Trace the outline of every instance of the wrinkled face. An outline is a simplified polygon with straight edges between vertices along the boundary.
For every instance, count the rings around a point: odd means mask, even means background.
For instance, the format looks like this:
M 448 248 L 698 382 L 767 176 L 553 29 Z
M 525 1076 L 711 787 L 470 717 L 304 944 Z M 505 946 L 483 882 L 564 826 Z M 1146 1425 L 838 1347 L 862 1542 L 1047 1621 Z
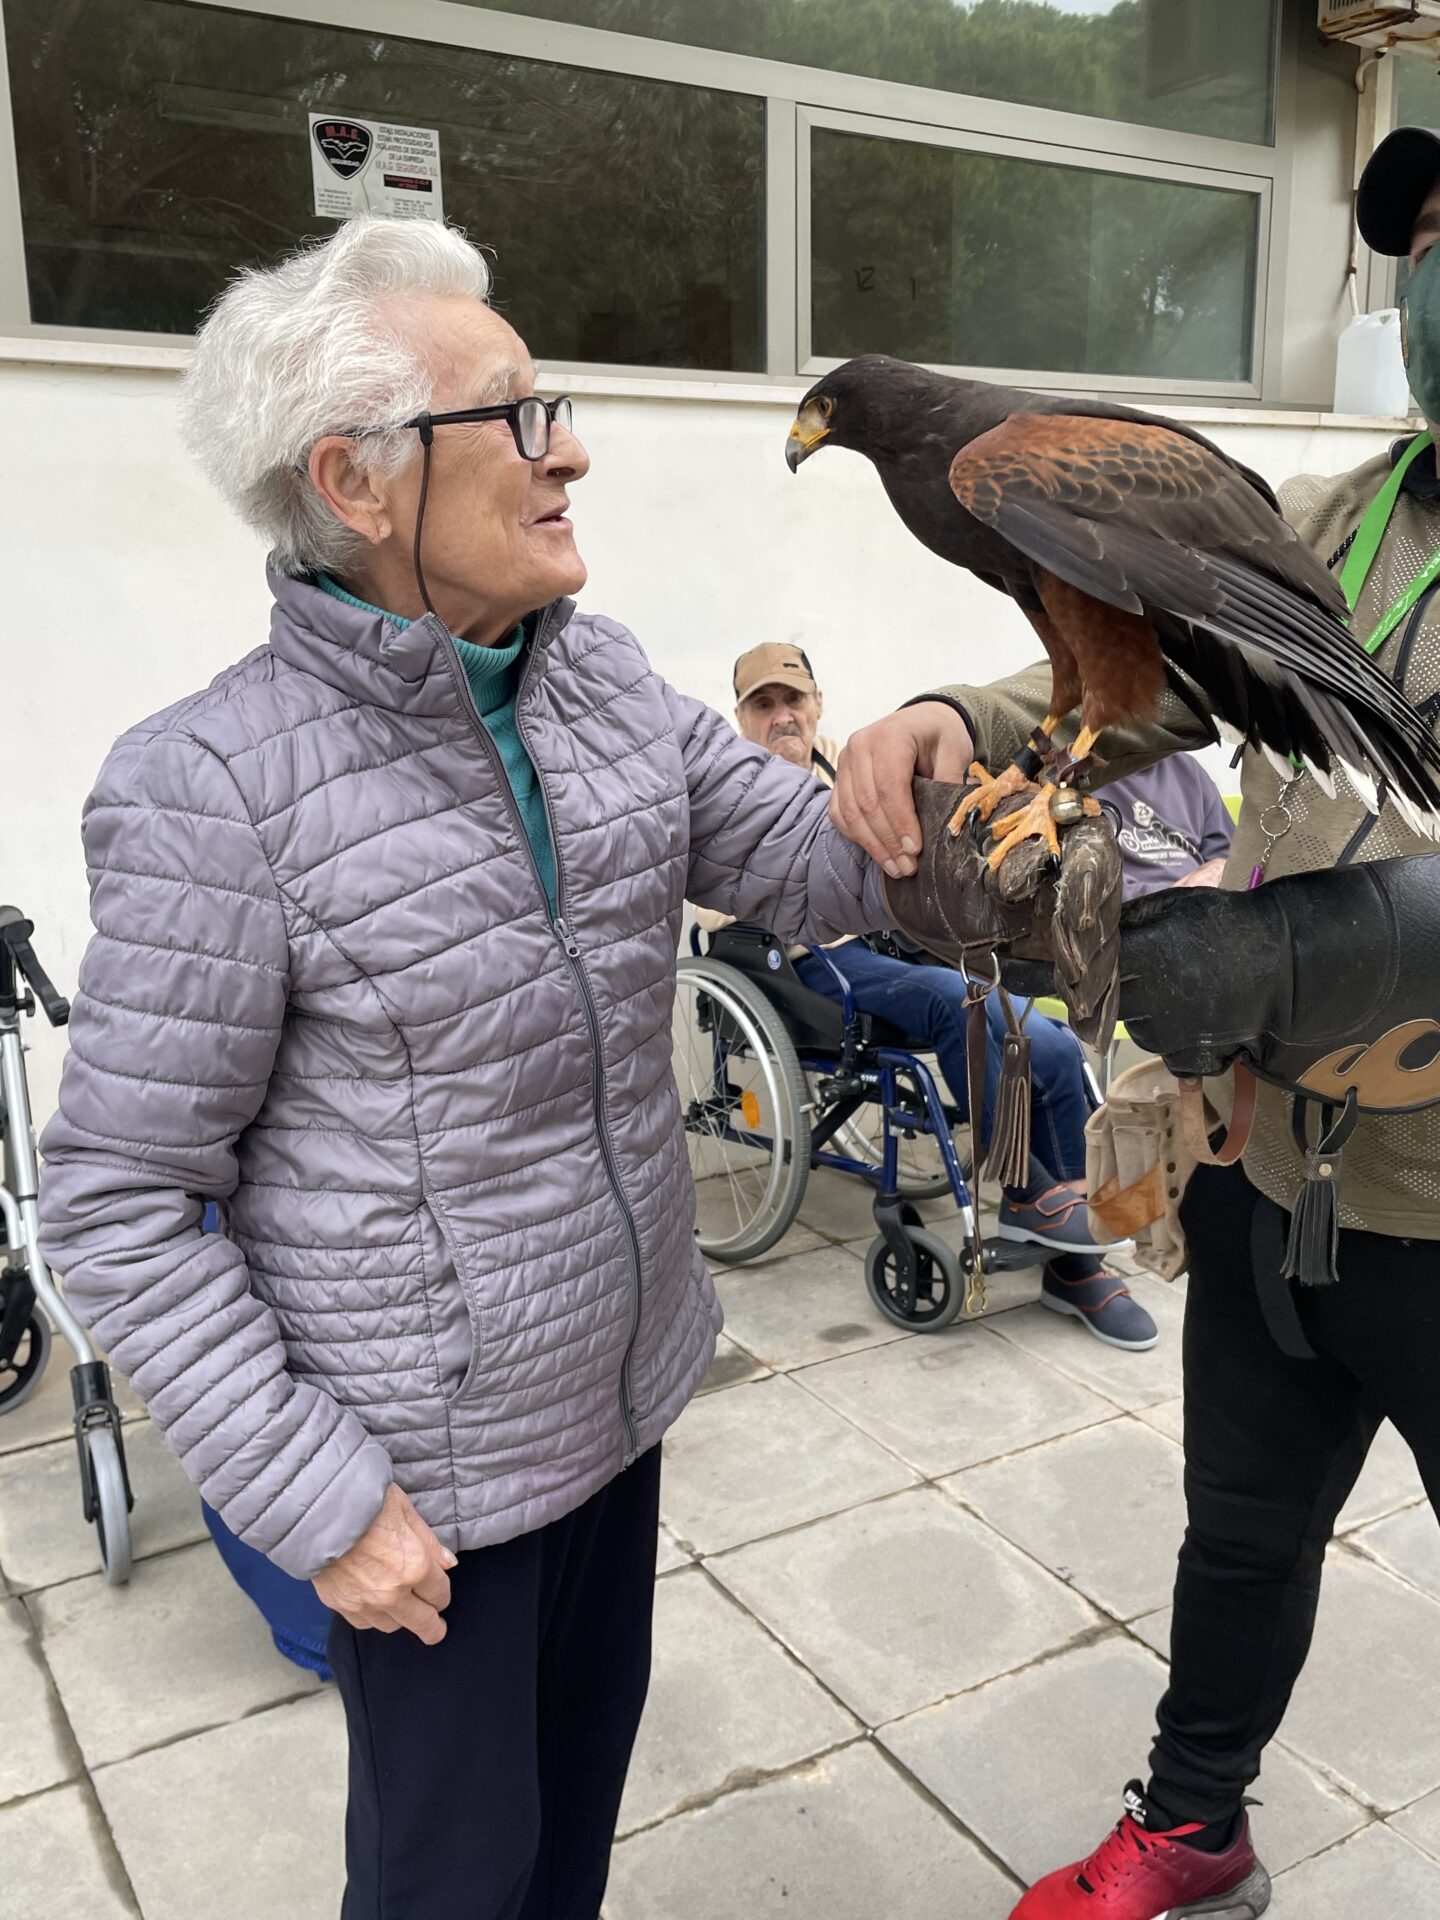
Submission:
M 823 697 L 818 693 L 778 684 L 760 687 L 737 707 L 737 720 L 743 736 L 800 767 L 808 768 L 823 708 Z
M 567 512 L 570 486 L 588 471 L 588 455 L 576 437 L 555 423 L 547 455 L 533 462 L 522 456 L 506 419 L 435 427 L 423 523 L 421 560 L 426 585 L 439 616 L 454 633 L 482 641 L 502 634 L 525 614 L 583 586 L 587 575 Z M 525 344 L 501 316 L 472 298 L 431 296 L 409 305 L 394 318 L 416 337 L 435 372 L 430 412 L 499 404 L 535 392 L 535 370 Z M 411 557 L 423 464 L 418 456 L 397 475 L 375 484 L 386 511 L 377 526 L 386 547 L 386 571 L 414 579 Z

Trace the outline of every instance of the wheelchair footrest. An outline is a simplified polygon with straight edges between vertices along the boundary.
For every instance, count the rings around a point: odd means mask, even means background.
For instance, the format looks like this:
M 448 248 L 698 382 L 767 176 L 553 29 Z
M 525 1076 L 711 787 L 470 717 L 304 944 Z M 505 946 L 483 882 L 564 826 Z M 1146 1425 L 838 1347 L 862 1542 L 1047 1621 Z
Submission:
M 984 1271 L 988 1274 L 1006 1273 L 1042 1268 L 1054 1255 L 1053 1251 L 1037 1244 L 993 1236 L 983 1240 Z

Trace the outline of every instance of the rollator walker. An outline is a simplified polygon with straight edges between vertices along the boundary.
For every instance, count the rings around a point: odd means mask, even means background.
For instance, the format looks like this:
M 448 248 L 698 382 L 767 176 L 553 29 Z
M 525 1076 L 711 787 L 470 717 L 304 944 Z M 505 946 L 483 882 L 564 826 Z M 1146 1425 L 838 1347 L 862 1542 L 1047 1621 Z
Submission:
M 34 925 L 13 906 L 0 906 L 0 1230 L 0 1416 L 20 1406 L 38 1388 L 50 1356 L 53 1326 L 58 1328 L 76 1356 L 71 1382 L 84 1518 L 96 1527 L 105 1579 L 112 1585 L 127 1581 L 131 1567 L 130 1511 L 134 1505 L 126 1466 L 120 1415 L 112 1394 L 109 1372 L 60 1295 L 39 1246 L 38 1167 L 19 1019 L 35 1015 L 37 1000 L 53 1028 L 67 1025 L 70 1009 L 41 966 L 30 943 Z

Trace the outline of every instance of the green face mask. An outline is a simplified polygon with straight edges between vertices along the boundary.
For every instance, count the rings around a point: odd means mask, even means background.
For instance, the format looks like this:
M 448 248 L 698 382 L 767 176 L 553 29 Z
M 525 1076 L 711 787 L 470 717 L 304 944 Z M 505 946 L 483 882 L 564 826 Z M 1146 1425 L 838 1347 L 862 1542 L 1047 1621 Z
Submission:
M 1440 422 L 1440 244 L 1432 245 L 1410 276 L 1402 302 L 1401 317 L 1402 351 L 1413 396 L 1429 422 Z

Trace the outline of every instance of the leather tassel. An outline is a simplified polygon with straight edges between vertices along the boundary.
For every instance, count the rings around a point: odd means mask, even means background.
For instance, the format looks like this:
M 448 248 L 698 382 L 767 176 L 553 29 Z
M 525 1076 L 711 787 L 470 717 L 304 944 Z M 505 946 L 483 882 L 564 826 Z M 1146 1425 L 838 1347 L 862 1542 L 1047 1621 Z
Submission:
M 1007 1032 L 1002 1043 L 1002 1063 L 995 1104 L 993 1129 L 983 1174 L 1008 1189 L 1024 1186 L 1030 1168 L 1031 1044 L 1029 1035 L 1019 1030 Z
M 1343 1155 L 1337 1150 L 1328 1151 L 1322 1146 L 1306 1151 L 1306 1176 L 1296 1200 L 1282 1270 L 1285 1278 L 1298 1280 L 1302 1286 L 1324 1286 L 1338 1283 L 1339 1231 L 1337 1193 Z

